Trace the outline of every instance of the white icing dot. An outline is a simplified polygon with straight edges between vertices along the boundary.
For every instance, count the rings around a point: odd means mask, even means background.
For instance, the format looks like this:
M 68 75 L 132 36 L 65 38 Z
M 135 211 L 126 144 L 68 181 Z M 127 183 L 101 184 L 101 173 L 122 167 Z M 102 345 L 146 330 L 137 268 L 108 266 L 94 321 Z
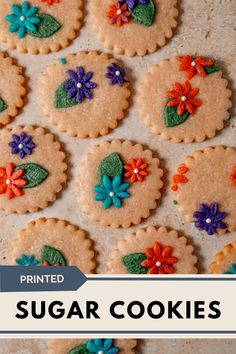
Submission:
M 11 184 L 11 180 L 9 179 L 7 179 L 6 182 L 7 185 L 10 185 Z
M 116 76 L 120 76 L 120 71 L 118 69 L 115 73 Z
M 110 192 L 109 195 L 111 197 L 112 197 L 116 194 L 114 192 Z
M 98 354 L 104 354 L 104 352 L 103 351 L 99 351 Z
M 209 218 L 207 218 L 206 221 L 206 223 L 210 224 L 211 223 L 211 219 Z
M 122 14 L 122 10 L 120 9 L 118 9 L 117 12 L 118 15 L 121 15 Z
M 191 66 L 194 66 L 192 67 L 196 66 L 196 62 L 194 61 L 192 61 Z
M 140 173 L 138 172 L 140 171 L 136 168 L 132 171 L 136 174 Z
M 82 88 L 82 84 L 80 83 L 78 83 L 77 86 L 77 88 L 80 88 L 78 89 Z
M 21 16 L 20 19 L 20 21 L 23 21 L 21 22 L 25 21 L 25 16 Z
M 161 266 L 161 262 L 159 260 L 157 263 L 156 261 L 156 266 L 159 267 Z
M 18 147 L 20 149 L 24 148 L 23 147 L 23 144 L 19 144 Z
M 187 99 L 187 97 L 186 96 L 182 96 L 181 99 L 182 101 L 186 101 Z

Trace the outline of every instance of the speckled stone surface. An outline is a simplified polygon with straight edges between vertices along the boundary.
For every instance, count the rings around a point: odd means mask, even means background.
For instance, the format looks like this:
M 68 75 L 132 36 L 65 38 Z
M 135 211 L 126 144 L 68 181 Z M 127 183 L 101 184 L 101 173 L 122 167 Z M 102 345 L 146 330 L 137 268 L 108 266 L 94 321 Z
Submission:
M 161 165 L 166 171 L 167 182 L 183 159 L 195 150 L 211 145 L 224 144 L 235 147 L 236 135 L 236 118 L 235 101 L 227 127 L 214 138 L 199 144 L 177 144 L 170 142 L 164 142 L 151 134 L 139 116 L 135 104 L 135 95 L 138 81 L 150 65 L 176 54 L 202 54 L 216 59 L 230 83 L 230 87 L 235 95 L 236 87 L 236 0 L 180 0 L 180 24 L 174 37 L 165 47 L 153 54 L 142 58 L 136 58 L 119 57 L 129 69 L 128 73 L 134 87 L 134 97 L 127 117 L 118 128 L 106 137 L 95 139 L 82 140 L 78 138 L 70 138 L 56 130 L 42 114 L 38 99 L 37 83 L 40 75 L 47 65 L 54 62 L 72 52 L 89 49 L 104 50 L 103 46 L 99 42 L 93 32 L 88 16 L 78 38 L 73 43 L 70 47 L 58 53 L 45 56 L 34 56 L 19 54 L 11 52 L 12 57 L 17 58 L 19 64 L 27 68 L 26 72 L 29 88 L 28 103 L 21 114 L 10 126 L 17 124 L 38 124 L 43 126 L 59 137 L 69 155 L 70 173 L 70 179 L 60 198 L 52 205 L 39 213 L 32 215 L 19 216 L 13 215 L 6 218 L 0 213 L 0 264 L 7 264 L 6 255 L 11 242 L 16 236 L 17 232 L 31 220 L 42 216 L 49 217 L 61 217 L 89 232 L 90 236 L 94 241 L 96 250 L 99 254 L 98 258 L 99 266 L 97 270 L 100 274 L 105 271 L 105 262 L 109 253 L 115 248 L 117 241 L 123 238 L 127 234 L 127 230 L 115 230 L 99 227 L 81 214 L 75 194 L 75 178 L 81 158 L 89 149 L 93 145 L 108 139 L 127 139 L 146 145 L 161 157 Z M 200 273 L 206 273 L 214 254 L 226 244 L 236 239 L 236 232 L 211 238 L 195 229 L 194 226 L 184 221 L 173 202 L 172 196 L 167 187 L 160 206 L 142 226 L 157 225 L 163 225 L 177 230 L 189 238 L 194 247 L 199 258 L 199 269 Z M 236 350 L 236 341 L 172 340 L 145 340 L 137 352 L 143 354 L 234 354 Z M 0 345 L 0 354 L 46 354 L 45 341 L 9 341 L 1 340 Z M 128 230 L 129 232 L 138 228 L 134 227 Z M 19 348 L 25 348 L 24 352 Z M 1 46 L 2 50 L 7 49 Z

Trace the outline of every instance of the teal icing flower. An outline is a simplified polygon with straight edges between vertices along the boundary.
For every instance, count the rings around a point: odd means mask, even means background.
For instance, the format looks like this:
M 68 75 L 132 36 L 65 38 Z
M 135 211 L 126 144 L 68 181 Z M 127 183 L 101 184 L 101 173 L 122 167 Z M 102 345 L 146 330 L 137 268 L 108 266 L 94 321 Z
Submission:
M 116 354 L 120 351 L 118 347 L 114 346 L 113 345 L 113 340 L 111 339 L 95 339 L 86 342 L 86 348 L 88 349 L 89 353 L 96 354 Z
M 23 4 L 18 6 L 19 5 L 13 4 L 12 7 L 12 14 L 6 16 L 5 19 L 10 23 L 10 27 L 9 28 L 10 32 L 18 32 L 18 36 L 19 38 L 23 38 L 28 30 L 32 32 L 37 32 L 38 29 L 36 25 L 38 25 L 41 21 L 41 19 L 37 16 L 38 8 L 36 7 L 30 7 L 28 3 L 29 2 L 23 2 Z
M 224 272 L 224 274 L 236 274 L 236 264 L 231 264 L 230 268 L 228 272 Z
M 113 205 L 117 208 L 121 208 L 121 199 L 125 199 L 129 197 L 130 196 L 128 192 L 126 191 L 129 187 L 129 183 L 122 183 L 122 179 L 120 175 L 117 175 L 110 179 L 110 178 L 106 175 L 102 177 L 102 185 L 98 185 L 94 186 L 94 191 L 97 193 L 94 198 L 97 201 L 102 201 L 103 203 L 103 207 L 104 209 L 108 209 L 111 205 Z
M 33 255 L 29 256 L 28 256 L 24 254 L 20 257 L 22 258 L 16 259 L 16 263 L 20 266 L 35 266 L 39 263 L 35 258 Z

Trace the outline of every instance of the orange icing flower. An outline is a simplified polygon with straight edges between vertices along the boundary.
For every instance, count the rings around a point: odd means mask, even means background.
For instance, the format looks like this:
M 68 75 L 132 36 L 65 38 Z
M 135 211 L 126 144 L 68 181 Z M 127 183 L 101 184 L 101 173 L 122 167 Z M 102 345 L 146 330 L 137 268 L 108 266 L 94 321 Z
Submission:
M 111 24 L 116 24 L 120 27 L 129 22 L 129 18 L 131 17 L 131 14 L 128 10 L 127 12 L 128 7 L 126 3 L 122 5 L 118 2 L 116 4 L 110 5 L 106 13 L 107 18 L 108 17 Z
M 188 182 L 188 180 L 186 176 L 185 175 L 188 171 L 189 169 L 184 165 L 180 165 L 177 170 L 177 174 L 172 177 L 172 180 L 173 184 L 171 188 L 173 192 L 178 190 L 178 184 L 180 183 L 184 184 Z
M 172 90 L 167 93 L 167 97 L 172 99 L 166 104 L 170 107 L 173 107 L 178 106 L 177 111 L 177 115 L 182 115 L 186 110 L 190 113 L 188 114 L 194 115 L 196 111 L 196 107 L 200 106 L 202 104 L 201 100 L 194 98 L 198 94 L 199 90 L 198 88 L 192 88 L 190 83 L 188 82 L 190 81 L 184 81 L 186 82 L 182 85 L 176 82 L 173 86 L 173 90 Z
M 126 177 L 130 177 L 130 182 L 132 183 L 136 182 L 134 181 L 142 182 L 144 177 L 145 177 L 149 174 L 148 173 L 146 170 L 148 166 L 148 164 L 144 163 L 143 160 L 139 159 L 136 160 L 132 158 L 130 164 L 128 164 L 124 165 L 124 169 L 128 171 L 123 175 Z
M 60 263 L 56 263 L 52 265 L 53 264 L 51 264 L 47 261 L 43 261 L 43 266 L 61 266 L 61 264 Z
M 50 6 L 54 4 L 54 3 L 58 3 L 61 1 L 59 0 L 40 0 L 43 2 L 47 2 L 47 5 Z
M 195 59 L 188 55 L 186 55 L 182 57 L 176 57 L 177 60 L 180 61 L 179 71 L 185 71 L 186 73 L 186 77 L 189 81 L 197 72 L 201 77 L 206 77 L 206 71 L 205 73 L 204 67 L 209 67 L 213 65 L 215 63 L 211 60 L 206 60 L 201 56 L 196 57 Z
M 19 171 L 14 172 L 14 167 L 13 163 L 8 163 L 6 169 L 0 167 L 0 194 L 4 194 L 5 193 L 8 199 L 11 199 L 16 196 L 22 196 L 23 194 L 21 187 L 27 185 L 28 181 L 25 180 L 21 178 L 25 173 L 24 169 L 17 170 Z
M 236 165 L 233 169 L 232 173 L 230 177 L 233 185 L 236 186 Z
M 148 273 L 149 274 L 171 274 L 175 273 L 175 271 L 173 265 L 177 262 L 177 258 L 172 256 L 171 255 L 172 251 L 172 247 L 168 246 L 166 246 L 162 248 L 160 244 L 156 241 L 152 249 L 145 249 L 145 253 L 147 257 L 147 259 L 142 262 L 141 261 L 141 266 L 149 268 Z

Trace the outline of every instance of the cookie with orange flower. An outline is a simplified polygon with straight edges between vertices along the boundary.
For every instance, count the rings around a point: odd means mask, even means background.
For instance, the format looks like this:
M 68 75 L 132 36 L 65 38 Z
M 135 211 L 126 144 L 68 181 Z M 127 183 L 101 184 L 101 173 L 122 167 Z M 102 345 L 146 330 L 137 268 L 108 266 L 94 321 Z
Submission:
M 145 123 L 150 129 L 153 134 L 158 135 L 165 140 L 171 140 L 175 142 L 201 142 L 208 138 L 214 137 L 216 133 L 224 128 L 225 122 L 229 117 L 229 110 L 232 105 L 231 100 L 231 92 L 228 86 L 228 82 L 223 75 L 214 59 L 201 56 L 195 56 L 186 55 L 174 57 L 168 60 L 164 60 L 150 68 L 143 78 L 139 85 L 137 102 L 140 113 Z
M 186 238 L 180 235 L 174 230 L 169 231 L 164 227 L 159 228 L 151 226 L 146 229 L 140 229 L 135 233 L 130 234 L 124 239 L 118 243 L 117 248 L 110 256 L 107 263 L 108 273 L 123 274 L 149 274 L 153 275 L 172 274 L 193 274 L 197 273 L 196 262 L 197 264 L 197 258 L 194 254 L 194 248 L 188 243 Z
M 52 134 L 46 132 L 43 128 L 28 126 L 17 126 L 12 129 L 5 129 L 0 136 L 0 147 L 1 151 L 0 164 L 0 209 L 7 214 L 15 213 L 22 214 L 29 212 L 36 212 L 39 208 L 44 208 L 51 202 L 55 200 L 58 193 L 62 188 L 67 179 L 66 171 L 67 167 L 65 160 L 65 153 L 62 151 L 60 143 L 56 140 Z
M 94 28 L 100 39 L 108 49 L 110 49 L 119 54 L 124 54 L 130 56 L 136 55 L 141 56 L 151 53 L 164 46 L 168 40 L 172 37 L 177 24 L 178 11 L 177 6 L 177 0 L 94 0 L 89 2 L 90 7 L 89 10 Z
M 8 265 L 29 266 L 72 266 L 76 266 L 85 274 L 93 273 L 96 265 L 92 243 L 86 232 L 75 226 L 65 221 L 52 218 L 42 218 L 32 221 L 23 229 L 19 233 L 17 237 L 13 242 L 12 247 L 8 255 Z
M 94 221 L 106 226 L 110 226 L 116 228 L 121 227 L 125 228 L 131 225 L 140 223 L 142 219 L 147 218 L 152 210 L 157 207 L 157 201 L 161 196 L 160 190 L 163 185 L 162 180 L 163 172 L 159 165 L 159 161 L 156 157 L 154 158 L 152 152 L 139 144 L 134 144 L 129 141 L 122 141 L 116 140 L 110 142 L 106 141 L 99 145 L 93 147 L 87 154 L 80 164 L 77 180 L 77 184 L 78 198 L 83 212 Z
M 30 0 L 32 1 L 5 0 L 0 13 L 0 43 L 6 44 L 9 49 L 17 49 L 20 53 L 41 54 L 46 54 L 50 52 L 55 52 L 68 46 L 77 35 L 81 27 L 83 19 L 83 8 L 84 0 Z

